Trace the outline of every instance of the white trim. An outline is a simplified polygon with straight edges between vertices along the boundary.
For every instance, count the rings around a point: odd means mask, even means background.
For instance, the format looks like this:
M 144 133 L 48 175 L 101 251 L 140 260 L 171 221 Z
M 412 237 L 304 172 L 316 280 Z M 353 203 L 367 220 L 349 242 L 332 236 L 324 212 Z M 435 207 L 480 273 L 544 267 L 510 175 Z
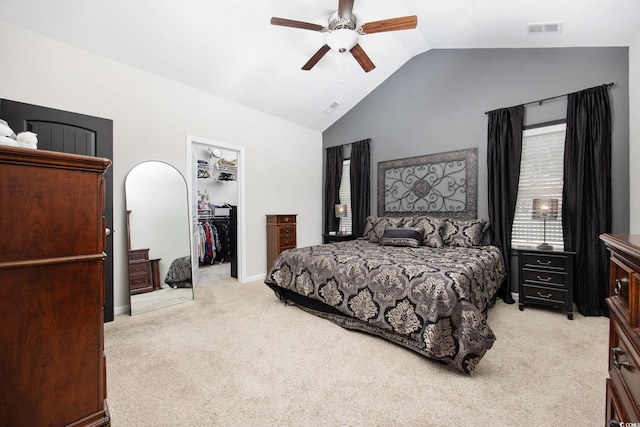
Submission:
M 238 257 L 238 281 L 245 284 L 246 270 L 246 223 L 245 182 L 245 149 L 244 147 L 190 135 L 187 135 L 187 173 L 190 178 L 188 181 L 188 186 L 190 229 L 191 236 L 193 236 L 193 212 L 192 212 L 194 192 L 191 182 L 194 173 L 191 162 L 193 155 L 192 147 L 194 143 L 199 144 L 223 148 L 232 151 L 236 151 L 238 155 L 238 169 L 237 173 L 238 193 L 238 245 L 237 251 Z M 194 254 L 191 255 L 193 260 Z
M 260 274 L 248 277 L 245 277 L 246 284 L 247 283 L 258 281 L 263 282 L 266 278 L 266 273 L 262 274 Z
M 114 316 L 124 314 L 130 314 L 130 305 L 123 305 L 125 306 L 120 306 L 114 307 Z

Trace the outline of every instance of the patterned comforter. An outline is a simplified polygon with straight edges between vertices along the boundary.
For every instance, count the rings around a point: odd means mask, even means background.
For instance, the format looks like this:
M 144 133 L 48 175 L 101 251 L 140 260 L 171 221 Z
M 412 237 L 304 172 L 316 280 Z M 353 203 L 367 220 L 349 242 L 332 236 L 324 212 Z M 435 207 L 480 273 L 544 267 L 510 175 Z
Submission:
M 499 249 L 493 246 L 431 248 L 384 246 L 361 239 L 357 240 L 292 249 L 279 254 L 264 282 L 275 291 L 279 298 L 293 303 L 314 314 L 330 320 L 346 328 L 359 330 L 377 335 L 431 358 L 442 361 L 466 373 L 471 373 L 488 349 L 492 347 L 495 336 L 485 320 L 488 305 L 505 277 L 505 265 Z
M 165 283 L 174 288 L 192 288 L 191 277 L 191 256 L 186 256 L 179 258 L 173 260 L 169 268 L 165 277 Z

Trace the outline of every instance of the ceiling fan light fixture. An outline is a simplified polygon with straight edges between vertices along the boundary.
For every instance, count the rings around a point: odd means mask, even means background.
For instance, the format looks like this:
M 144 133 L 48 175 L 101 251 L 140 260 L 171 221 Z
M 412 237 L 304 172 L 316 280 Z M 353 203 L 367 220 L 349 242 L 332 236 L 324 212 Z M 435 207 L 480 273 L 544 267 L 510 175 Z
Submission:
M 351 50 L 358 42 L 359 35 L 356 31 L 348 29 L 338 29 L 330 32 L 327 36 L 326 40 L 326 44 L 332 49 L 341 53 L 343 53 Z

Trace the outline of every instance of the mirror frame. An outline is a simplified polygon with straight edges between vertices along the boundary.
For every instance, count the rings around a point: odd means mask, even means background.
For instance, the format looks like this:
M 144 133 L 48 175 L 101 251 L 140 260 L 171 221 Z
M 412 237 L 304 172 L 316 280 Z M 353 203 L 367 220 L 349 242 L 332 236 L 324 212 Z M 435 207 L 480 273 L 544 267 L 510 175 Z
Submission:
M 130 306 L 130 314 L 134 315 L 194 300 L 193 282 L 188 286 L 174 287 L 164 283 L 167 272 L 183 265 L 181 259 L 187 256 L 191 257 L 191 242 L 187 182 L 179 170 L 169 163 L 155 160 L 149 160 L 140 163 L 131 168 L 125 179 L 125 207 L 127 214 L 127 240 Z M 193 279 L 192 263 L 188 262 L 189 269 L 188 278 Z M 139 288 L 132 293 L 133 281 Z M 182 276 L 186 277 L 187 273 L 183 271 Z

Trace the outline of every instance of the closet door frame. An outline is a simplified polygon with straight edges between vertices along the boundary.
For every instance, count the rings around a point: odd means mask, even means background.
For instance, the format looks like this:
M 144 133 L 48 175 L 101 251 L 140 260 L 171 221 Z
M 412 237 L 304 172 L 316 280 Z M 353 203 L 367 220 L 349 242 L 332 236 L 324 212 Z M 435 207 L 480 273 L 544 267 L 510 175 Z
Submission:
M 191 257 L 192 259 L 192 273 L 194 289 L 197 284 L 199 277 L 199 268 L 194 236 L 198 224 L 197 211 L 197 162 L 193 161 L 196 157 L 194 148 L 194 144 L 201 145 L 205 145 L 215 148 L 221 148 L 227 150 L 236 152 L 238 160 L 237 181 L 238 192 L 237 219 L 238 223 L 237 232 L 237 258 L 238 266 L 237 270 L 238 274 L 237 280 L 241 283 L 245 283 L 246 273 L 246 243 L 245 194 L 245 149 L 244 147 L 190 135 L 187 135 L 187 160 L 188 192 L 190 224 L 190 231 L 192 239 Z

